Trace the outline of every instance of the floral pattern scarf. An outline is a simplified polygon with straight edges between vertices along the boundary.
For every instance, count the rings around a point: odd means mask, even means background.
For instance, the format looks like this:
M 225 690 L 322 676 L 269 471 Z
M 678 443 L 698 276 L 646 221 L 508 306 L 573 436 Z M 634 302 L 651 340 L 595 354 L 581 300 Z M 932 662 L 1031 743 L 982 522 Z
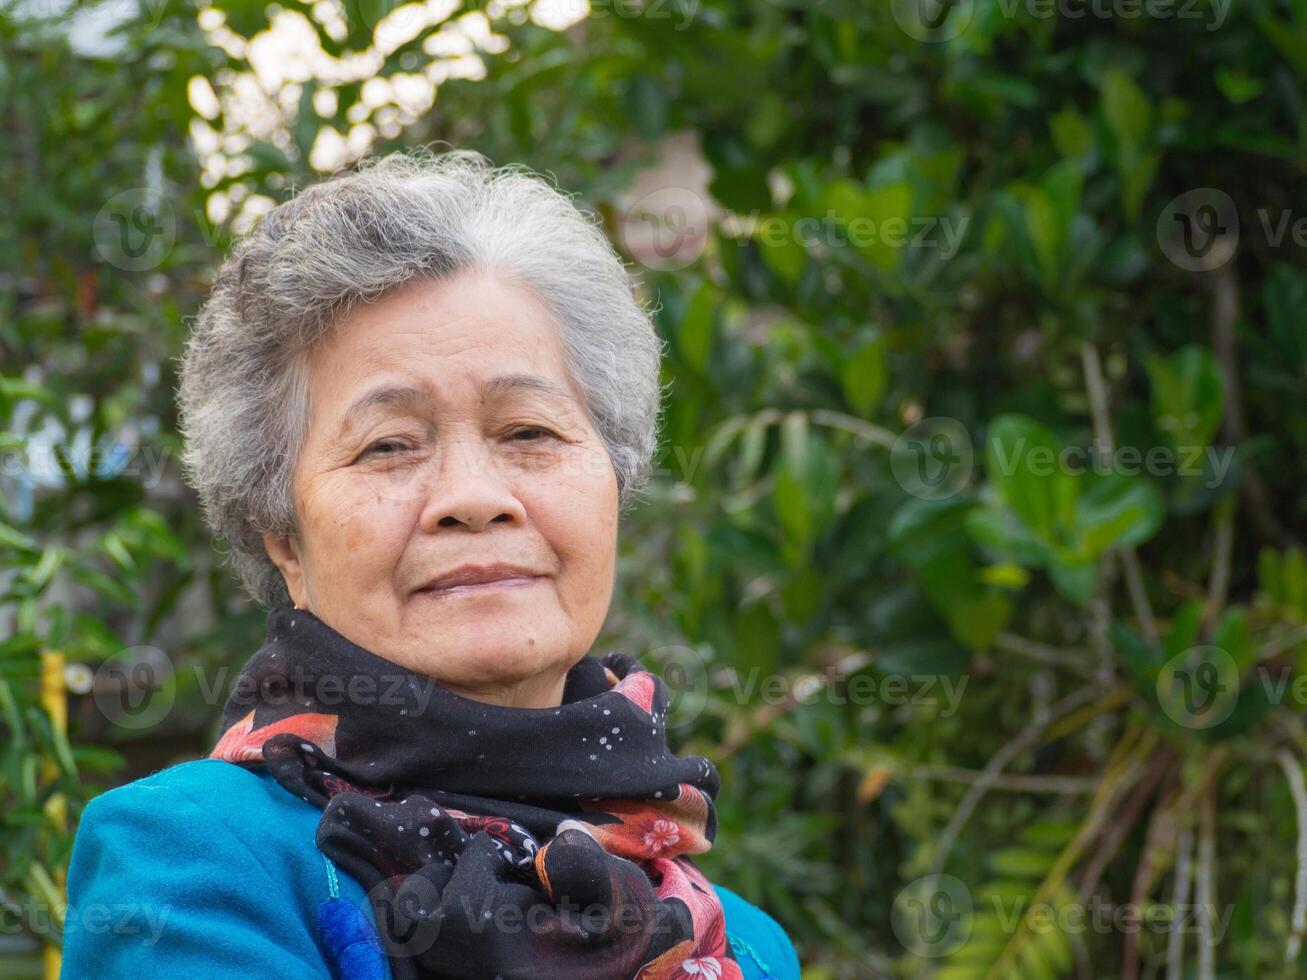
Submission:
M 266 766 L 281 786 L 322 810 L 315 843 L 366 888 L 395 980 L 426 978 L 566 978 L 570 980 L 742 980 L 726 938 L 723 909 L 713 888 L 690 858 L 712 847 L 719 775 L 707 758 L 673 755 L 665 741 L 669 695 L 664 681 L 624 652 L 582 657 L 568 672 L 561 706 L 541 709 L 506 708 L 466 698 L 351 642 L 308 611 L 281 609 L 268 613 L 266 642 L 246 663 L 223 710 L 221 737 L 209 757 L 247 766 Z

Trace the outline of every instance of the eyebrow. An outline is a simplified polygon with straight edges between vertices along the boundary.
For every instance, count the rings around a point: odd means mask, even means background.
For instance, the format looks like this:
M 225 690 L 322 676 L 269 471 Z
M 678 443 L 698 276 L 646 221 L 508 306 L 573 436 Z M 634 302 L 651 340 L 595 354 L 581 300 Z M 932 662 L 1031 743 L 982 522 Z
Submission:
M 364 415 L 375 406 L 386 405 L 414 406 L 426 403 L 430 397 L 428 389 L 420 385 L 397 385 L 391 384 L 378 387 L 356 400 L 343 414 L 340 429 L 342 433 L 347 431 Z M 517 392 L 530 392 L 570 402 L 574 400 L 571 393 L 549 378 L 539 375 L 523 373 L 498 375 L 480 385 L 479 394 L 482 401 L 496 400 Z

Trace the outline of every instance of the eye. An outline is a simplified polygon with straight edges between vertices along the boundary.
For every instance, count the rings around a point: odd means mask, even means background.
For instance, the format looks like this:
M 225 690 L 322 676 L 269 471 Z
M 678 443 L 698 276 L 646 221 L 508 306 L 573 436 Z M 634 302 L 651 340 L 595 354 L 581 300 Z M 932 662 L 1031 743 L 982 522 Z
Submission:
M 552 430 L 539 426 L 530 426 L 516 429 L 510 434 L 513 441 L 538 441 L 541 436 L 545 437 L 556 438 L 556 434 Z
M 409 449 L 408 444 L 392 439 L 384 439 L 372 444 L 363 451 L 360 458 L 376 455 L 384 456 L 389 455 L 396 455 Z

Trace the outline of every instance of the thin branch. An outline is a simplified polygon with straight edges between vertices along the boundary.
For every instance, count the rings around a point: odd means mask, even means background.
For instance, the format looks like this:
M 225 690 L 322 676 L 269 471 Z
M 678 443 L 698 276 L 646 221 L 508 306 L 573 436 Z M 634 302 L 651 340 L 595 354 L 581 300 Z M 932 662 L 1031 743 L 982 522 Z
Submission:
M 1225 607 L 1230 582 L 1233 553 L 1235 522 L 1234 497 L 1227 497 L 1216 506 L 1215 529 L 1211 575 L 1208 588 L 1204 613 L 1204 625 L 1209 629 L 1215 624 Z
M 1221 367 L 1225 391 L 1224 436 L 1229 444 L 1237 447 L 1243 444 L 1247 435 L 1247 424 L 1244 416 L 1241 383 L 1238 365 L 1236 326 L 1241 314 L 1241 302 L 1232 262 L 1205 277 L 1212 289 L 1212 335 L 1214 352 Z M 1301 542 L 1278 521 L 1266 486 L 1259 473 L 1250 461 L 1246 461 L 1241 490 L 1248 507 L 1248 515 L 1262 538 L 1282 548 L 1299 547 Z
M 1122 548 L 1118 553 L 1121 560 L 1128 592 L 1143 634 L 1151 646 L 1158 643 L 1159 633 L 1146 589 L 1138 556 L 1133 548 Z
M 1087 846 L 1097 838 L 1110 818 L 1119 799 L 1133 787 L 1147 768 L 1158 739 L 1157 732 L 1150 731 L 1141 733 L 1129 728 L 1112 753 L 1113 759 L 1090 806 L 1089 813 L 1072 840 L 1061 852 L 1032 898 L 1031 906 L 1051 901 L 1064 884 L 1066 877 Z M 987 977 L 1007 977 L 1012 975 L 1015 960 L 1025 936 L 1029 917 L 1022 917 L 1009 937 L 999 959 Z
M 1199 834 L 1197 860 L 1195 872 L 1195 902 L 1197 906 L 1199 930 L 1198 943 L 1198 980 L 1215 980 L 1215 954 L 1216 940 L 1213 929 L 1213 919 L 1216 913 L 1214 900 L 1215 894 L 1216 833 L 1215 824 L 1215 785 L 1209 785 L 1208 790 L 1201 798 L 1199 812 Z
M 853 416 L 827 409 L 812 409 L 807 413 L 812 422 L 829 427 L 841 429 L 850 433 L 864 441 L 888 449 L 893 449 L 898 437 L 892 432 Z
M 1174 855 L 1166 853 L 1173 845 L 1179 818 L 1175 807 L 1180 768 L 1172 767 L 1168 777 L 1168 784 L 1159 803 L 1152 809 L 1141 855 L 1137 864 L 1131 886 L 1130 901 L 1133 907 L 1143 907 L 1152 890 L 1155 880 L 1167 861 L 1173 860 Z M 1138 934 L 1133 930 L 1127 930 L 1123 940 L 1123 957 L 1122 980 L 1137 980 L 1139 975 Z
M 1258 652 L 1258 660 L 1263 661 L 1280 655 L 1307 641 L 1307 626 L 1291 628 L 1268 640 Z
M 1051 742 L 1070 734 L 1099 716 L 1114 710 L 1130 701 L 1136 694 L 1134 687 L 1129 683 L 1119 685 L 1100 697 L 1097 701 L 1073 712 L 1060 721 L 1051 725 L 1046 733 L 1047 740 Z
M 1035 744 L 1048 725 L 1078 708 L 1096 693 L 1095 689 L 1087 686 L 1078 689 L 1063 699 L 1045 714 L 1037 715 L 1011 740 L 1003 746 L 991 757 L 981 776 L 967 791 L 941 835 L 933 864 L 935 873 L 941 872 L 958 836 L 973 812 L 998 777 L 1016 757 Z
M 1082 368 L 1091 409 L 1091 416 L 1098 450 L 1105 455 L 1113 452 L 1114 444 L 1110 419 L 1108 394 L 1099 356 L 1096 346 L 1090 340 L 1081 345 Z
M 1298 833 L 1297 844 L 1297 866 L 1295 876 L 1295 897 L 1291 920 L 1291 932 L 1286 945 L 1285 962 L 1290 965 L 1298 960 L 1307 926 L 1307 791 L 1300 763 L 1288 749 L 1282 749 L 1277 754 L 1277 759 L 1287 779 L 1293 799 L 1297 818 Z
M 1097 348 L 1092 342 L 1086 341 L 1080 348 L 1086 388 L 1090 403 L 1095 438 L 1099 451 L 1108 458 L 1114 453 L 1114 441 L 1111 424 L 1107 389 Z M 1138 557 L 1133 548 L 1119 549 L 1127 587 L 1141 630 L 1150 644 L 1156 644 L 1158 635 L 1155 618 L 1148 598 Z
M 1190 891 L 1193 842 L 1193 831 L 1186 823 L 1178 842 L 1176 868 L 1172 892 L 1172 909 L 1181 909 L 1188 904 Z M 1166 980 L 1182 980 L 1184 959 L 1184 938 L 1185 932 L 1181 927 L 1181 919 L 1177 915 L 1169 932 L 1167 950 L 1167 967 Z
M 1114 820 L 1103 837 L 1098 848 L 1085 871 L 1079 894 L 1079 902 L 1086 903 L 1097 885 L 1110 860 L 1115 856 L 1125 838 L 1138 821 L 1154 792 L 1171 770 L 1173 757 L 1170 751 L 1163 749 L 1153 756 L 1146 771 L 1123 807 L 1114 816 Z
M 1094 652 L 1087 648 L 1060 648 L 1037 642 L 1016 634 L 1004 632 L 999 634 L 994 641 L 995 648 L 1003 652 L 1017 655 L 1048 666 L 1064 667 L 1087 676 L 1091 671 L 1090 658 Z
M 914 766 L 908 775 L 912 778 L 920 778 L 971 784 L 987 779 L 989 788 L 993 790 L 1018 792 L 1063 794 L 1067 795 L 1093 793 L 1098 785 L 1098 778 L 1031 774 L 1002 774 L 994 777 L 982 771 L 936 764 Z
M 1115 670 L 1117 660 L 1109 632 L 1112 615 L 1109 598 L 1115 567 L 1110 553 L 1100 557 L 1097 588 L 1089 603 L 1087 629 L 1092 645 L 1098 656 L 1095 675 L 1100 687 L 1105 690 L 1111 690 L 1116 683 Z M 1095 757 L 1102 758 L 1114 719 L 1104 714 L 1094 718 L 1086 733 L 1086 743 L 1089 750 Z

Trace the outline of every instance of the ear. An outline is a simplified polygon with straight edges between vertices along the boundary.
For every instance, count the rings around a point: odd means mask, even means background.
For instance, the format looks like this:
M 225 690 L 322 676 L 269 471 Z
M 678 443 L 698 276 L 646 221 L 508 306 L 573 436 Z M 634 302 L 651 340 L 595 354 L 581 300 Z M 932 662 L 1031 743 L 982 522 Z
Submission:
M 303 567 L 298 551 L 297 543 L 293 537 L 286 535 L 275 535 L 270 532 L 263 532 L 262 537 L 265 549 L 270 559 L 281 573 L 293 602 L 298 606 L 307 608 L 307 597 L 304 585 Z

